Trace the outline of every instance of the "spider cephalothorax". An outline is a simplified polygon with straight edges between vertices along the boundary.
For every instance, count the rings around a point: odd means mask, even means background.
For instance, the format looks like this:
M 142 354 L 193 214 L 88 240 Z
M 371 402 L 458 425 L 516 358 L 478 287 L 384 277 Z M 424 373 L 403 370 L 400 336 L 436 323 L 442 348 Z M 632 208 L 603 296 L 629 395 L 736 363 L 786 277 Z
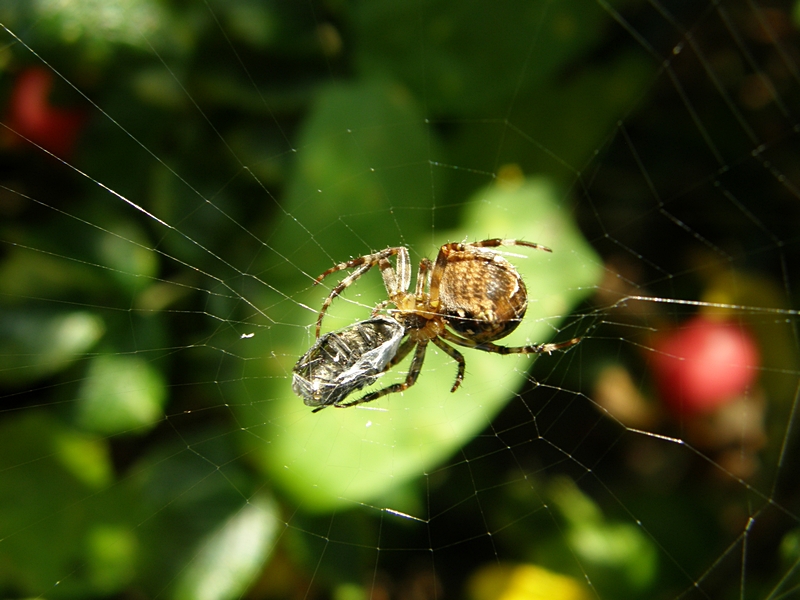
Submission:
M 331 290 L 323 305 L 317 321 L 316 334 L 318 339 L 323 318 L 332 301 L 346 288 L 374 266 L 379 267 L 388 296 L 387 300 L 375 307 L 373 315 L 392 304 L 391 316 L 403 326 L 405 339 L 385 366 L 386 371 L 401 361 L 411 350 L 415 350 L 406 380 L 380 389 L 354 401 L 343 403 L 341 397 L 331 405 L 343 407 L 371 401 L 390 393 L 403 391 L 415 383 L 422 367 L 427 344 L 431 341 L 457 362 L 458 370 L 451 392 L 456 391 L 464 377 L 465 363 L 463 355 L 450 344 L 502 354 L 519 353 L 548 353 L 571 346 L 580 340 L 574 339 L 565 342 L 514 347 L 497 346 L 493 342 L 510 334 L 519 324 L 527 309 L 527 293 L 525 285 L 514 266 L 498 252 L 490 249 L 502 246 L 524 246 L 549 252 L 550 248 L 524 241 L 495 238 L 471 243 L 449 243 L 442 246 L 434 263 L 425 257 L 420 261 L 414 293 L 408 292 L 411 276 L 409 253 L 405 247 L 393 247 L 341 263 L 324 272 L 316 279 L 318 283 L 332 273 L 346 269 L 356 269 Z M 389 259 L 396 256 L 396 267 L 392 267 Z

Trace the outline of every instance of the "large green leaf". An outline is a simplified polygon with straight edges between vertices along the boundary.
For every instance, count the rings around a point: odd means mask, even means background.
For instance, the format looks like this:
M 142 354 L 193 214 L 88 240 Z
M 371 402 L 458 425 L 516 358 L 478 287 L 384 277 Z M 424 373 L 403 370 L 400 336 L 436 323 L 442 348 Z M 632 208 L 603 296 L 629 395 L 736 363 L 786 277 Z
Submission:
M 254 434 L 254 456 L 308 509 L 321 510 L 372 501 L 414 477 L 434 468 L 491 422 L 496 413 L 515 395 L 527 378 L 533 357 L 498 355 L 466 350 L 467 370 L 462 387 L 455 394 L 450 393 L 457 365 L 431 345 L 418 383 L 402 395 L 388 396 L 370 405 L 342 410 L 330 408 L 314 415 L 291 393 L 289 370 L 293 361 L 313 342 L 308 330 L 293 351 L 287 348 L 286 375 L 267 379 L 265 403 L 243 403 L 240 412 Z M 527 283 L 530 296 L 529 312 L 518 330 L 502 342 L 508 346 L 549 341 L 570 311 L 588 294 L 599 279 L 602 264 L 561 205 L 559 190 L 545 179 L 533 179 L 515 186 L 495 185 L 480 191 L 468 204 L 459 230 L 439 231 L 433 244 L 410 243 L 413 254 L 433 257 L 438 245 L 452 240 L 475 240 L 497 236 L 537 241 L 553 248 L 553 254 L 520 248 L 509 249 L 518 256 L 510 257 Z M 334 303 L 325 328 L 338 328 L 369 316 L 371 308 L 384 297 L 378 273 L 368 273 L 345 294 L 355 302 L 340 298 Z M 299 299 L 310 306 L 319 306 L 327 289 L 314 288 Z M 405 361 L 375 385 L 383 385 L 404 377 L 409 361 Z M 545 361 L 569 360 L 569 356 L 558 353 L 536 359 Z M 307 324 L 314 322 L 314 314 L 306 314 Z

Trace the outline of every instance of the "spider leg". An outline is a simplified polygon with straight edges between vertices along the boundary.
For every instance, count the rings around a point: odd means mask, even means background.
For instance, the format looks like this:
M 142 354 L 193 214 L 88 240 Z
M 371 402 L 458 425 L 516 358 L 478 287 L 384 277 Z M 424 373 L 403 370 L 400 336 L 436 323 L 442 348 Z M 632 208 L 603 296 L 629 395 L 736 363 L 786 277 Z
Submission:
M 387 364 L 383 371 L 384 372 L 388 371 L 404 359 L 418 342 L 409 337 L 401 345 L 398 349 L 395 355 Z
M 333 288 L 328 296 L 323 303 L 322 307 L 317 319 L 315 334 L 316 339 L 320 338 L 321 324 L 324 316 L 332 302 L 341 292 L 377 263 L 372 262 L 364 262 L 354 271 L 342 280 Z M 317 278 L 317 282 L 321 281 L 321 278 L 325 276 L 327 272 L 321 275 Z M 335 266 L 334 270 L 339 270 Z M 332 269 L 328 271 L 334 272 Z
M 408 259 L 408 254 L 406 248 L 401 248 L 398 253 L 397 264 L 397 270 L 392 269 L 391 264 L 386 258 L 380 259 L 378 263 L 389 299 L 380 302 L 373 308 L 372 315 L 374 317 L 382 310 L 391 304 L 396 304 L 398 297 L 405 294 L 410 283 L 410 269 Z
M 384 300 L 376 305 L 373 309 L 371 315 L 373 318 L 379 314 L 383 309 L 392 304 L 392 300 Z
M 459 351 L 445 343 L 442 339 L 436 337 L 431 341 L 435 344 L 458 363 L 458 369 L 455 381 L 451 389 L 451 393 L 457 390 L 463 380 L 465 372 L 465 360 L 463 356 Z
M 406 290 L 408 286 L 407 278 L 407 273 L 397 272 L 393 269 L 390 262 L 386 258 L 382 258 L 378 263 L 386 291 L 389 296 L 389 302 L 392 302 L 395 297 Z M 402 265 L 400 260 L 398 260 L 398 269 L 405 268 L 407 272 L 407 263 Z
M 574 338 L 565 342 L 555 343 L 550 343 L 513 347 L 500 346 L 490 342 L 484 342 L 480 343 L 458 336 L 447 330 L 445 330 L 439 335 L 448 341 L 465 347 L 503 355 L 512 354 L 538 354 L 545 353 L 549 354 L 556 350 L 561 350 L 572 346 L 580 342 L 582 338 Z
M 368 263 L 371 267 L 377 264 L 381 258 L 385 258 L 396 254 L 403 248 L 397 247 L 391 247 L 383 250 L 379 252 L 355 258 L 345 262 L 340 263 L 330 268 L 318 276 L 315 280 L 315 284 L 320 282 L 328 276 L 339 271 L 356 267 Z
M 552 252 L 552 250 L 545 246 L 531 242 L 527 242 L 522 240 L 510 239 L 495 238 L 474 242 L 462 244 L 466 246 L 479 247 L 520 246 L 523 246 L 541 250 L 548 252 Z M 458 243 L 452 243 L 447 246 L 458 246 Z
M 381 265 L 381 270 L 388 269 L 392 271 L 392 278 L 398 279 L 387 260 L 389 256 L 398 255 L 398 269 L 407 271 L 405 275 L 401 272 L 399 276 L 401 280 L 411 278 L 408 274 L 408 250 L 403 247 L 391 247 L 374 254 L 366 255 L 338 264 L 324 272 L 315 279 L 315 285 L 319 283 L 329 275 L 342 270 L 357 267 L 353 272 L 339 282 L 332 290 L 324 302 L 317 320 L 315 335 L 318 340 L 321 330 L 321 323 L 328 308 L 332 302 L 341 292 L 375 265 Z M 384 286 L 388 276 L 384 275 Z M 391 290 L 387 288 L 387 292 L 391 294 Z
M 538 354 L 545 353 L 550 354 L 554 351 L 568 348 L 580 342 L 582 338 L 574 338 L 568 341 L 557 343 L 548 343 L 535 345 L 516 347 L 509 347 L 501 346 L 488 342 L 482 343 L 475 346 L 476 349 L 488 352 L 494 352 L 502 355 L 518 353 L 519 354 Z
M 344 408 L 373 401 L 386 395 L 404 391 L 415 384 L 421 370 L 425 355 L 427 341 L 416 342 L 410 339 L 402 345 L 394 359 L 387 366 L 388 369 L 397 360 L 399 363 L 401 353 L 407 354 L 416 343 L 416 348 L 405 382 L 393 384 L 384 388 L 368 394 L 356 400 L 350 402 L 331 405 L 340 408 Z
M 409 254 L 407 248 L 403 247 L 400 247 L 397 253 L 396 264 L 396 271 L 397 283 L 393 289 L 386 288 L 390 295 L 390 296 L 394 293 L 407 291 L 409 287 L 411 278 L 411 268 Z
M 424 257 L 420 262 L 417 277 L 415 289 L 415 297 L 420 298 L 425 290 L 425 286 L 430 287 L 430 281 L 432 264 L 430 260 Z

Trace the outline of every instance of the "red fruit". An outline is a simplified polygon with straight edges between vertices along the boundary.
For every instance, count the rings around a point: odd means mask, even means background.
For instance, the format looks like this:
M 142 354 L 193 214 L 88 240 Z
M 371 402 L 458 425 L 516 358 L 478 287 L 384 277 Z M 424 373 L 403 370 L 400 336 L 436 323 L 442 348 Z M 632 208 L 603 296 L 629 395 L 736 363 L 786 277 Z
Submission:
M 759 351 L 751 335 L 738 324 L 711 319 L 701 315 L 690 320 L 673 333 L 657 342 L 652 367 L 663 400 L 678 414 L 696 414 L 710 412 L 745 393 L 756 377 L 759 363 Z
M 54 77 L 53 72 L 40 68 L 28 68 L 19 74 L 14 84 L 7 110 L 7 124 L 16 133 L 58 157 L 66 158 L 70 155 L 86 117 L 82 111 L 59 108 L 49 105 L 49 93 L 53 85 Z M 14 138 L 16 144 L 20 138 Z

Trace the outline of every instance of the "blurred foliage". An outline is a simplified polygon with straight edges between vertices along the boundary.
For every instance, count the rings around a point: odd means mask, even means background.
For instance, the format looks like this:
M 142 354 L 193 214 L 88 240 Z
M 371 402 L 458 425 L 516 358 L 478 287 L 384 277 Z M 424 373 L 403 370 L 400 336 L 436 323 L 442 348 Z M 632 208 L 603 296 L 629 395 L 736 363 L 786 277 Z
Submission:
M 473 600 L 587 600 L 592 597 L 590 590 L 578 581 L 533 565 L 498 565 L 494 564 L 483 568 L 473 575 L 468 584 L 469 597 Z
M 600 247 L 609 232 L 592 230 L 578 206 L 604 211 L 615 240 L 643 250 L 639 266 L 653 262 L 674 273 L 677 253 L 655 226 L 630 226 L 630 208 L 647 196 L 636 176 L 621 177 L 608 133 L 653 86 L 659 64 L 619 30 L 600 2 L 407 2 L 392 0 L 314 4 L 244 0 L 106 0 L 102 1 L 8 0 L 0 4 L 3 129 L 0 136 L 0 385 L 0 596 L 161 598 L 305 597 L 312 585 L 357 598 L 375 570 L 376 548 L 432 548 L 440 577 L 456 590 L 474 570 L 472 597 L 486 599 L 480 576 L 523 597 L 529 587 L 553 586 L 553 597 L 586 597 L 580 579 L 588 576 L 603 597 L 676 597 L 723 549 L 728 532 L 712 512 L 720 488 L 630 490 L 624 480 L 641 447 L 611 455 L 601 474 L 619 496 L 603 504 L 574 483 L 582 460 L 595 465 L 597 449 L 574 440 L 590 428 L 605 436 L 603 425 L 551 388 L 532 428 L 516 430 L 533 419 L 526 398 L 530 358 L 468 354 L 465 385 L 452 397 L 453 362 L 431 355 L 417 385 L 401 397 L 375 403 L 389 412 L 327 410 L 313 416 L 289 390 L 291 367 L 310 344 L 316 311 L 329 288 L 312 286 L 312 278 L 338 261 L 388 246 L 409 245 L 414 264 L 446 241 L 502 236 L 541 242 L 555 251 L 514 257 L 532 296 L 528 317 L 508 343 L 543 342 L 564 326 L 564 339 L 579 333 L 565 318 L 597 287 L 604 261 L 586 240 L 575 218 Z M 66 164 L 9 130 L 10 99 L 21 74 L 43 66 L 56 76 L 46 103 L 89 116 Z M 333 305 L 325 326 L 336 329 L 362 317 L 382 296 L 378 273 L 371 273 Z M 696 129 L 669 130 L 675 146 L 648 173 L 677 181 L 682 150 L 697 143 Z M 532 372 L 576 391 L 589 388 L 587 381 L 571 381 L 570 354 L 537 358 Z M 474 542 L 494 531 L 491 551 L 520 563 L 486 575 Z M 412 558 L 389 565 L 390 577 L 432 587 Z M 660 43 L 637 0 L 611 3 Z M 583 349 L 586 372 L 620 354 L 614 345 Z M 782 537 L 781 560 L 796 563 L 797 531 Z M 600 148 L 607 152 L 607 172 L 582 173 Z M 543 451 L 519 465 L 508 452 L 515 444 Z M 656 113 L 641 125 L 645 133 L 673 127 Z M 663 444 L 646 455 L 659 465 L 673 458 Z M 531 430 L 540 427 L 548 436 L 556 444 L 533 444 Z M 645 530 L 617 509 L 620 504 L 653 526 Z M 440 517 L 417 524 L 395 512 Z M 687 557 L 677 567 L 658 560 L 665 555 Z M 538 468 L 561 463 L 558 479 Z M 593 202 L 578 202 L 591 184 Z M 497 416 L 492 435 L 478 435 Z M 365 505 L 394 511 L 345 510 Z M 572 448 L 569 461 L 552 447 Z M 765 385 L 785 391 L 786 379 Z M 641 478 L 661 479 L 655 467 Z M 774 351 L 791 365 L 793 353 Z

